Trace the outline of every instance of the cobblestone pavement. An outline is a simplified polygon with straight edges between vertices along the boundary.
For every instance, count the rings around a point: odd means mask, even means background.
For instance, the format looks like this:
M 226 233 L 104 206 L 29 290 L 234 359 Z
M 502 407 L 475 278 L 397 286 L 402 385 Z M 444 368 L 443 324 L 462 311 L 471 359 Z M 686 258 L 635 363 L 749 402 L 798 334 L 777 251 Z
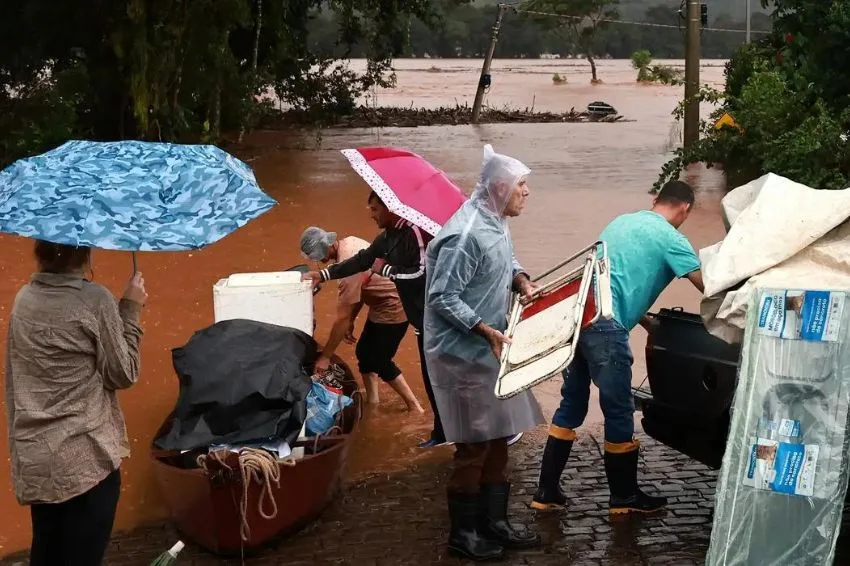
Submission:
M 513 513 L 517 520 L 535 525 L 545 539 L 543 549 L 510 553 L 501 564 L 520 565 L 701 565 L 708 546 L 716 473 L 649 439 L 642 436 L 641 480 L 650 492 L 653 486 L 671 499 L 668 511 L 657 516 L 631 517 L 614 521 L 607 514 L 608 491 L 601 460 L 599 441 L 592 436 L 580 437 L 562 481 L 570 501 L 566 510 L 552 513 L 533 512 L 526 506 L 536 485 L 545 433 L 536 432 L 512 448 Z M 417 467 L 398 474 L 375 476 L 350 484 L 318 521 L 296 535 L 244 560 L 251 565 L 387 565 L 460 564 L 446 555 L 447 518 L 444 493 L 449 451 L 442 463 Z M 106 564 L 123 565 L 146 565 L 179 537 L 170 526 L 160 525 L 115 536 Z M 238 564 L 240 560 L 223 560 L 189 546 L 180 557 L 179 563 L 196 566 Z M 0 562 L 9 565 L 23 562 L 21 557 Z

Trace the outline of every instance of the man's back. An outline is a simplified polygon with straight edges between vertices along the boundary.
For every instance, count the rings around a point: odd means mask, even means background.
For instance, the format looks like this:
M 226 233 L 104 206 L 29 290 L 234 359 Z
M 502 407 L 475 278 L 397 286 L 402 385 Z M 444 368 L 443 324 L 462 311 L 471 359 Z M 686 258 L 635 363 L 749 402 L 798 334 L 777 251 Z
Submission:
M 700 268 L 699 260 L 687 238 L 679 232 L 661 215 L 653 211 L 646 210 L 622 215 L 612 221 L 602 232 L 600 239 L 606 242 L 611 265 L 611 284 L 615 319 L 628 330 L 632 329 L 649 309 L 664 289 L 674 278 L 683 277 Z

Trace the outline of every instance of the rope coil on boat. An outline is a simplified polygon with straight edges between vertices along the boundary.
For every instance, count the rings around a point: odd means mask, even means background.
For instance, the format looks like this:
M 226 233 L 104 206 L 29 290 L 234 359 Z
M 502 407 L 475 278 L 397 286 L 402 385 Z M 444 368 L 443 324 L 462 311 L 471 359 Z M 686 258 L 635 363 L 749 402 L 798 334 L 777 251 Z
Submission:
M 251 483 L 257 483 L 260 487 L 260 493 L 258 499 L 258 512 L 261 517 L 267 520 L 275 518 L 278 512 L 277 504 L 272 490 L 272 486 L 280 488 L 280 465 L 291 467 L 296 466 L 296 461 L 290 457 L 280 460 L 270 453 L 264 450 L 255 448 L 242 448 L 238 454 L 242 492 L 240 503 L 240 518 L 241 522 L 240 533 L 242 540 L 246 542 L 250 539 L 250 527 L 247 519 L 248 509 L 248 493 Z M 232 474 L 234 469 L 226 463 L 228 453 L 223 450 L 200 455 L 197 460 L 198 465 L 208 475 L 212 475 L 207 466 L 207 460 L 211 459 Z M 269 502 L 270 511 L 266 512 L 264 502 Z
M 278 509 L 272 486 L 280 488 L 281 471 L 280 466 L 293 467 L 298 463 L 292 456 L 279 460 L 270 452 L 257 448 L 241 448 L 238 453 L 239 477 L 242 487 L 241 499 L 239 503 L 241 524 L 239 532 L 244 543 L 250 540 L 250 526 L 247 519 L 248 509 L 248 493 L 251 483 L 260 485 L 260 493 L 258 499 L 258 513 L 263 519 L 270 520 L 277 516 Z M 236 471 L 226 462 L 229 452 L 220 450 L 197 456 L 197 465 L 211 478 L 225 473 L 233 477 Z M 333 427 L 324 433 L 316 435 L 313 440 L 313 453 L 318 454 L 320 440 L 336 434 L 344 434 L 344 413 L 339 413 L 340 424 Z M 357 408 L 356 421 L 362 420 L 362 403 L 356 403 Z M 209 469 L 208 462 L 219 466 L 219 471 Z M 352 398 L 363 394 L 358 391 L 354 391 Z M 269 512 L 265 510 L 264 501 L 268 501 Z

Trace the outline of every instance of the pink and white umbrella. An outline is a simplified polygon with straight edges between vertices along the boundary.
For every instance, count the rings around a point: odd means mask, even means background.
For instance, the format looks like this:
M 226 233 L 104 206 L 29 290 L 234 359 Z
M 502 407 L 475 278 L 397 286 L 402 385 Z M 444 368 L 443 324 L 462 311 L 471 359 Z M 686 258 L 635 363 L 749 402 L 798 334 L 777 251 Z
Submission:
M 418 155 L 406 150 L 389 147 L 374 147 L 342 150 L 343 155 L 348 159 L 352 167 L 378 195 L 390 211 L 435 236 L 442 226 L 460 207 L 467 198 L 464 194 L 445 174 Z

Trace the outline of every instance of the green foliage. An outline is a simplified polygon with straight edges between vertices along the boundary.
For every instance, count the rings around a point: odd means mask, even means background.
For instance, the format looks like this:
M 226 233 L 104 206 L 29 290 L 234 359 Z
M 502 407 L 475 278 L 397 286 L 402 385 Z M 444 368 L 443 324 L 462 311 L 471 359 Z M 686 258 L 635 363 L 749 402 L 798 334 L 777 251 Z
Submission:
M 755 72 L 769 69 L 773 66 L 771 61 L 776 51 L 767 40 L 743 45 L 726 64 L 725 68 L 726 84 L 726 92 L 731 97 L 735 98 L 740 97 L 744 85 Z
M 78 132 L 82 115 L 92 112 L 90 108 L 84 106 L 87 79 L 84 68 L 74 67 L 62 71 L 50 76 L 43 74 L 25 88 L 18 91 L 15 96 L 0 97 L 0 132 L 9 132 L 0 138 L 0 163 L 6 163 L 28 155 L 41 152 L 65 142 Z
M 648 68 L 652 61 L 652 56 L 650 51 L 643 49 L 645 50 L 639 50 L 632 53 L 631 58 L 632 65 L 634 69 L 639 70 Z
M 637 81 L 642 82 L 646 82 L 653 81 L 649 67 L 652 62 L 652 54 L 647 50 L 637 50 L 631 56 L 632 67 L 638 71 Z
M 679 85 L 683 84 L 682 78 L 682 74 L 680 71 L 669 66 L 661 65 L 654 65 L 650 67 L 650 76 L 652 81 L 669 85 Z
M 557 73 L 555 73 L 552 78 L 553 83 L 557 85 L 560 85 L 567 84 L 568 81 L 566 76 L 563 76 Z
M 128 138 L 215 142 L 226 132 L 247 130 L 274 114 L 273 105 L 259 97 L 274 93 L 284 108 L 293 108 L 319 124 L 351 111 L 376 86 L 394 84 L 390 60 L 397 56 L 483 57 L 496 15 L 496 2 L 461 0 L 74 0 L 4 0 L 0 8 L 0 167 L 16 157 L 48 148 L 70 137 Z M 506 14 L 496 53 L 496 57 L 537 57 L 540 53 L 610 55 L 621 58 L 642 47 L 663 58 L 681 56 L 682 37 L 679 30 L 608 25 L 602 20 L 615 18 L 618 6 L 611 0 L 547 0 L 538 7 L 577 17 L 564 19 L 538 18 L 510 11 Z M 676 25 L 674 0 L 630 0 L 622 5 L 631 18 Z M 709 34 L 704 37 L 705 54 L 726 55 L 737 38 L 732 34 Z M 369 57 L 367 72 L 357 74 L 339 62 L 348 57 Z M 657 65 L 648 70 L 660 77 Z
M 392 84 L 391 59 L 407 50 L 411 18 L 435 27 L 440 22 L 429 0 L 131 0 L 58 2 L 54 0 L 4 0 L 0 13 L 0 143 L 0 163 L 55 145 L 71 137 L 217 141 L 223 132 L 250 127 L 268 111 L 268 104 L 258 102 L 259 96 L 273 91 L 283 104 L 317 117 L 349 112 L 358 98 L 374 86 Z M 335 15 L 329 28 L 338 53 L 325 53 L 311 48 L 310 25 L 330 12 Z M 357 48 L 371 60 L 365 73 L 357 74 L 339 64 L 337 58 Z
M 637 82 L 655 82 L 672 85 L 676 85 L 681 83 L 681 77 L 679 72 L 671 67 L 662 65 L 651 65 L 652 61 L 652 54 L 647 50 L 638 50 L 631 55 L 632 67 L 638 71 Z
M 770 171 L 812 187 L 823 189 L 842 189 L 850 184 L 850 147 L 847 143 L 850 123 L 850 68 L 840 63 L 834 49 L 850 44 L 850 7 L 843 2 L 819 2 L 815 0 L 774 0 L 770 3 L 775 9 L 774 33 L 761 42 L 741 48 L 726 66 L 726 89 L 722 94 L 705 87 L 699 94 L 701 100 L 720 103 L 711 120 L 702 124 L 701 139 L 692 147 L 679 149 L 664 167 L 656 188 L 671 178 L 676 178 L 686 165 L 699 162 L 721 165 L 734 184 L 748 181 Z M 735 121 L 736 127 L 714 128 L 714 121 L 724 113 L 729 113 Z M 677 118 L 681 118 L 681 106 L 677 111 Z

